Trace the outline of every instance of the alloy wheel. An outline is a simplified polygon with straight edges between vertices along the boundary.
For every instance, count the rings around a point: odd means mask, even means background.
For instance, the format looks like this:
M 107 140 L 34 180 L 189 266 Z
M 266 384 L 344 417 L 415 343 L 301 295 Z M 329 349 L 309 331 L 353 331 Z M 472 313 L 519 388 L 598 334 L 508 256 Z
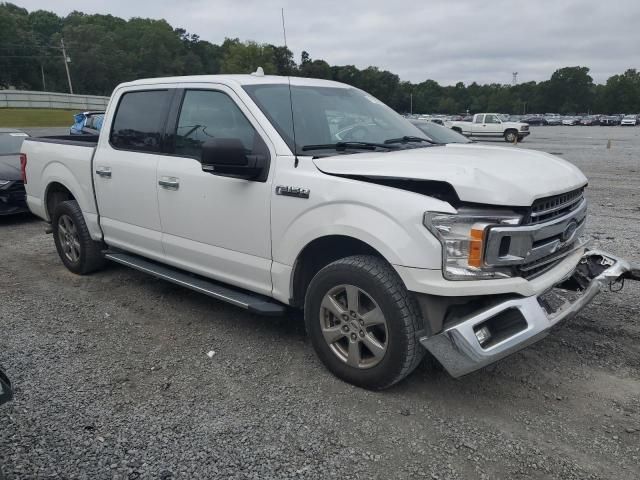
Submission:
M 320 324 L 322 334 L 331 351 L 342 361 L 352 367 L 362 369 L 374 367 L 384 358 L 388 345 L 388 331 L 387 322 L 381 309 L 369 294 L 360 288 L 352 285 L 340 285 L 333 288 L 325 294 L 320 307 Z

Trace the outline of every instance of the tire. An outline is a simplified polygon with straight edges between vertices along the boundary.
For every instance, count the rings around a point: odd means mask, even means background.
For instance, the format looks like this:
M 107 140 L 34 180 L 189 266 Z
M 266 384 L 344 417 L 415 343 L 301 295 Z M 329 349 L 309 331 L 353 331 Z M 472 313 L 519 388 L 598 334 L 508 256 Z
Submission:
M 81 210 L 78 204 L 75 200 L 61 202 L 55 207 L 52 219 L 52 228 L 56 249 L 63 263 L 71 272 L 82 275 L 101 269 L 107 263 L 102 254 L 103 243 L 92 240 Z
M 518 136 L 516 131 L 514 130 L 509 130 L 504 133 L 504 138 L 507 143 L 514 143 L 514 142 Z
M 317 355 L 329 370 L 340 379 L 366 389 L 379 390 L 387 388 L 402 380 L 416 368 L 426 353 L 425 349 L 418 343 L 417 332 L 421 329 L 422 321 L 417 302 L 406 289 L 395 270 L 383 260 L 374 256 L 360 255 L 340 259 L 326 266 L 315 275 L 310 284 L 305 297 L 305 321 L 307 332 Z

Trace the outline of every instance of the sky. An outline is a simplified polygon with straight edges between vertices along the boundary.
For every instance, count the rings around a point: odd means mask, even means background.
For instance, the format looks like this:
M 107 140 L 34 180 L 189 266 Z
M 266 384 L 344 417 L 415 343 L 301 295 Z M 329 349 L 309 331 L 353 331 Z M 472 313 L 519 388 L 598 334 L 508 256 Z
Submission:
M 518 72 L 518 82 L 547 80 L 556 69 L 566 66 L 588 66 L 596 83 L 603 83 L 610 76 L 632 68 L 640 69 L 640 0 L 530 0 L 522 3 L 509 0 L 314 0 L 281 0 L 276 2 L 252 0 L 63 0 L 9 0 L 29 10 L 46 9 L 63 16 L 74 10 L 112 15 L 124 18 L 138 17 L 165 18 L 173 27 L 182 27 L 206 40 L 219 44 L 227 37 L 283 45 L 281 8 L 284 8 L 288 45 L 298 61 L 302 50 L 308 51 L 313 59 L 323 59 L 333 65 L 354 65 L 361 69 L 371 65 L 399 74 L 401 79 L 416 82 L 432 79 L 449 86 L 459 81 L 466 83 L 512 83 L 512 72 Z

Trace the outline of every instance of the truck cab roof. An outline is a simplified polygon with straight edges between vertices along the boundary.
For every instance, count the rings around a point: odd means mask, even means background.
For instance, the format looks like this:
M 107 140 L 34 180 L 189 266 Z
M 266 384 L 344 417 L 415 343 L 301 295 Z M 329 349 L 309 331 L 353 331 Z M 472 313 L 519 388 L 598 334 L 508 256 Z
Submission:
M 150 78 L 137 80 L 120 84 L 117 88 L 141 86 L 146 86 L 156 84 L 179 83 L 177 84 L 192 83 L 217 83 L 242 85 L 275 84 L 288 84 L 290 80 L 291 85 L 300 86 L 307 86 L 341 88 L 347 89 L 354 88 L 343 83 L 328 80 L 298 77 L 292 77 L 273 75 L 247 74 L 235 74 L 231 75 L 202 75 L 170 77 Z

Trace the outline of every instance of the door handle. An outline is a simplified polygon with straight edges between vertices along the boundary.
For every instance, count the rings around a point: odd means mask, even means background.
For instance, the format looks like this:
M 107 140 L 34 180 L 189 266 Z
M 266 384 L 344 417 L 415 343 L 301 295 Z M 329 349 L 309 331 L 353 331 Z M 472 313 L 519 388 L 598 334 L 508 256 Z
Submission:
M 97 167 L 96 170 L 96 174 L 104 178 L 111 178 L 112 174 L 111 168 L 109 167 Z
M 159 185 L 164 188 L 170 190 L 177 190 L 179 187 L 179 179 L 175 177 L 161 177 L 159 181 L 158 182 Z

